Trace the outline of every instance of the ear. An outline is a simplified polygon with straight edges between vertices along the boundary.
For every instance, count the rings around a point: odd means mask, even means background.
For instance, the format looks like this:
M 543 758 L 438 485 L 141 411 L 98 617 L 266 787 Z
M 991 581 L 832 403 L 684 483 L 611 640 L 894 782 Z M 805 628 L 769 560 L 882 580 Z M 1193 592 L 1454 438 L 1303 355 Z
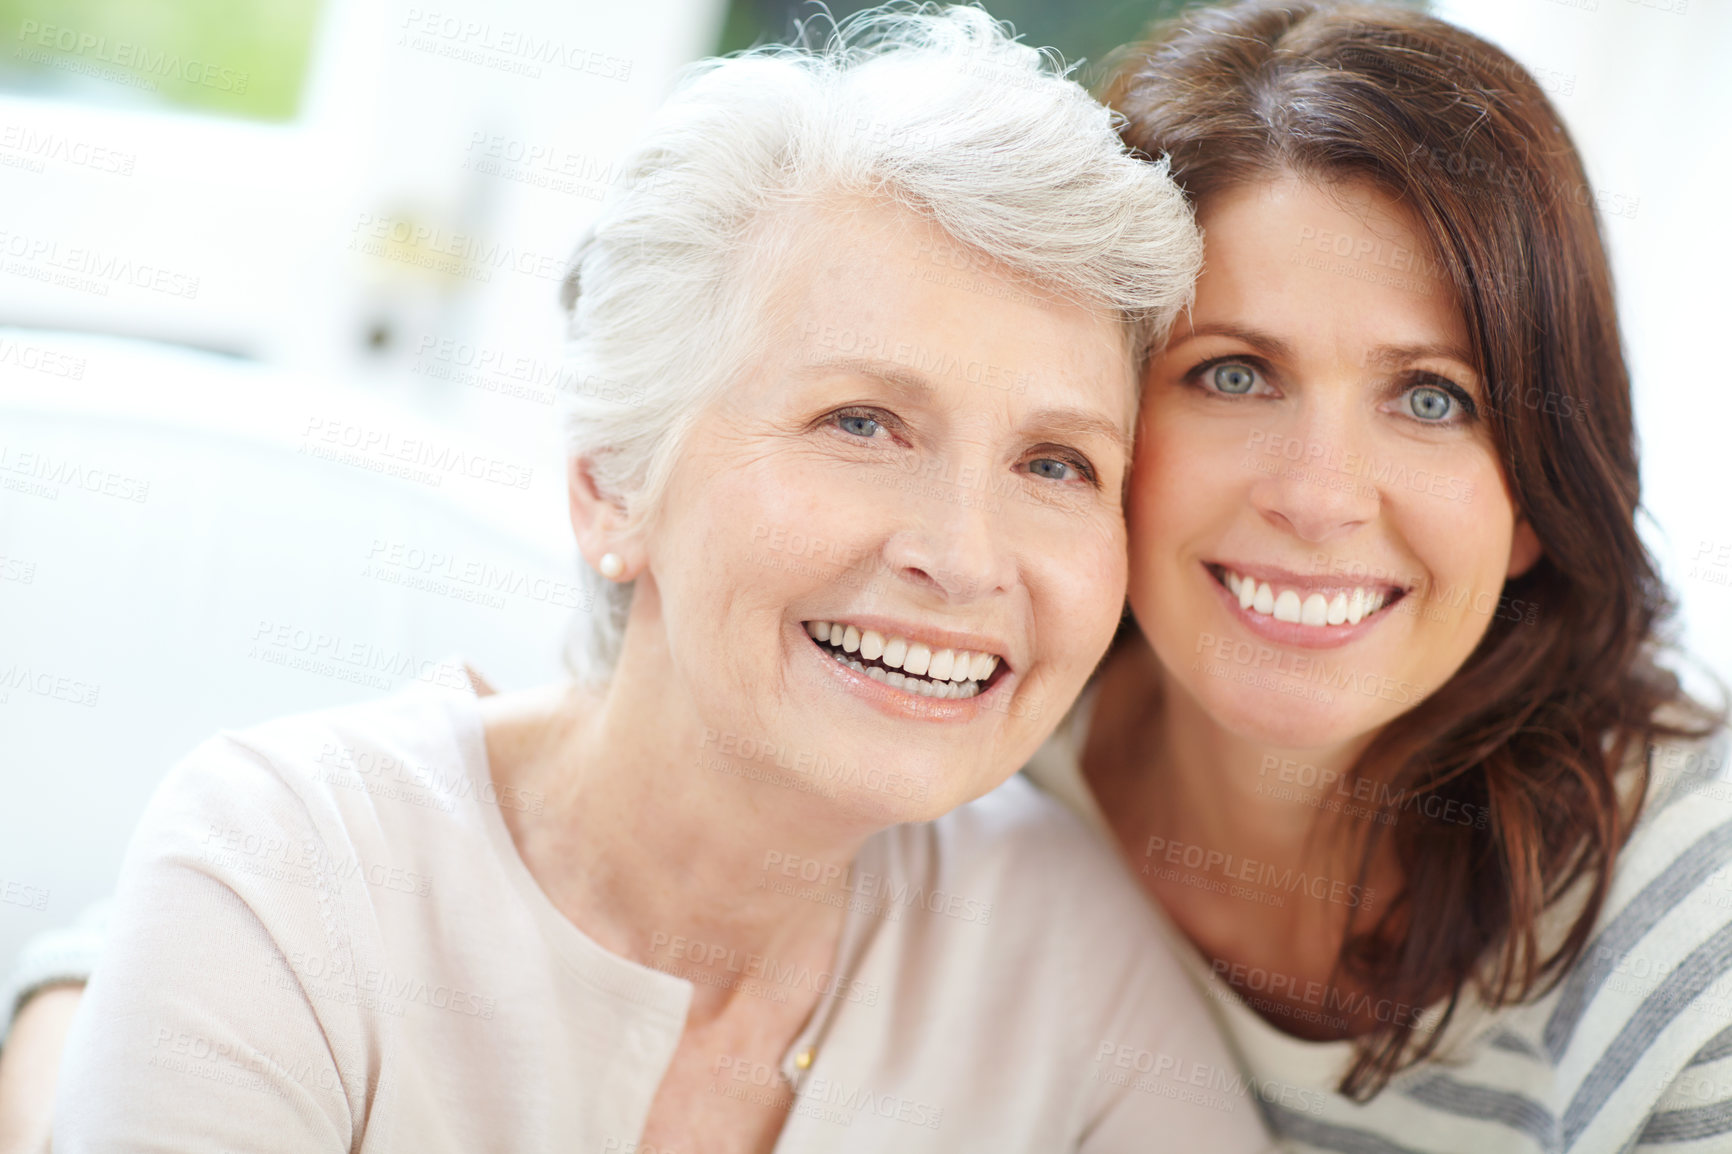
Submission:
M 626 511 L 622 501 L 599 490 L 592 474 L 590 462 L 586 458 L 572 457 L 567 460 L 568 499 L 571 522 L 579 549 L 586 562 L 599 571 L 600 558 L 609 553 L 617 554 L 626 564 L 619 581 L 631 581 L 642 568 L 644 557 L 641 542 L 625 531 Z
M 1518 516 L 1512 531 L 1512 545 L 1506 579 L 1522 577 L 1543 556 L 1543 549 L 1533 528 L 1525 518 Z

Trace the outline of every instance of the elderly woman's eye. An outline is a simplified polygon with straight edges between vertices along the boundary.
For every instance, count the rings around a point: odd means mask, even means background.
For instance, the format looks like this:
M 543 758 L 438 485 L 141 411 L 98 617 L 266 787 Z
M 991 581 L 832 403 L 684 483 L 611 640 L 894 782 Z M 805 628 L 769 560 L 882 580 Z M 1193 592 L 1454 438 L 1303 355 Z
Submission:
M 1256 383 L 1257 377 L 1254 369 L 1242 363 L 1236 362 L 1228 362 L 1214 366 L 1211 375 L 1213 386 L 1219 392 L 1231 395 L 1242 395 L 1250 392 Z
M 881 426 L 878 420 L 869 415 L 857 413 L 844 413 L 837 416 L 837 424 L 844 432 L 863 438 L 872 438 Z
M 1031 475 L 1042 479 L 1063 482 L 1080 480 L 1092 484 L 1096 482 L 1094 471 L 1085 460 L 1066 456 L 1040 456 L 1029 459 L 1027 467 Z

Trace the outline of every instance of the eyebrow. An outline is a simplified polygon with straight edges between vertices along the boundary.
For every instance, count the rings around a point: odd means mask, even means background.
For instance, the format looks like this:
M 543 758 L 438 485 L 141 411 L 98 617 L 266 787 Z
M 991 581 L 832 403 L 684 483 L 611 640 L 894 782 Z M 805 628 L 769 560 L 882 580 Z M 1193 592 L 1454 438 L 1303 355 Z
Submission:
M 1097 414 L 1072 408 L 1048 408 L 1032 413 L 1025 423 L 1030 427 L 1059 436 L 1096 436 L 1108 440 L 1117 448 L 1129 454 L 1131 450 L 1131 439 L 1117 424 Z
M 1449 344 L 1419 344 L 1415 345 L 1381 345 L 1365 353 L 1364 363 L 1387 367 L 1427 358 L 1451 359 L 1472 370 L 1474 360 L 1463 348 Z M 1181 339 L 1209 336 L 1223 336 L 1248 344 L 1275 360 L 1291 360 L 1293 356 L 1292 346 L 1282 339 L 1257 329 L 1226 323 L 1213 322 L 1191 328 Z
M 1286 341 L 1260 330 L 1222 322 L 1212 322 L 1190 328 L 1182 337 L 1181 341 L 1208 336 L 1223 336 L 1249 345 L 1275 360 L 1290 360 L 1294 357 L 1292 347 Z
M 1367 353 L 1365 359 L 1366 363 L 1387 366 L 1428 358 L 1453 359 L 1471 368 L 1473 361 L 1466 351 L 1454 345 L 1440 344 L 1421 344 L 1408 346 L 1380 346 Z
M 812 378 L 832 373 L 848 373 L 873 378 L 893 387 L 897 391 L 906 395 L 925 395 L 936 391 L 937 386 L 925 375 L 897 363 L 870 358 L 836 357 L 809 361 L 802 368 L 801 375 Z
M 901 393 L 923 399 L 938 388 L 929 377 L 899 364 L 870 358 L 835 357 L 812 361 L 803 366 L 804 373 L 813 376 L 834 372 L 854 373 L 886 383 Z M 1070 407 L 1056 407 L 1037 410 L 1024 420 L 1023 425 L 1056 436 L 1098 436 L 1106 439 L 1128 454 L 1132 444 L 1130 435 L 1111 420 L 1096 413 Z

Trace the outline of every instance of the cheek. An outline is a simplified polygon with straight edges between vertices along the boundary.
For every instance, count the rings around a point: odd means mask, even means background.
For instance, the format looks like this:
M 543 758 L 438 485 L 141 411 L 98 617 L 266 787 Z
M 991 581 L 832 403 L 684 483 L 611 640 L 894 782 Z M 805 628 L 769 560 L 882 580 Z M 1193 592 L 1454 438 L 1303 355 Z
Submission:
M 1071 535 L 1062 547 L 1025 561 L 1023 572 L 1030 598 L 1032 634 L 1037 646 L 1036 660 L 1041 669 L 1037 692 L 1054 704 L 1074 697 L 1107 649 L 1122 617 L 1127 587 L 1126 536 L 1122 517 L 1116 513 L 1088 532 Z
M 1066 553 L 1062 575 L 1067 603 L 1074 608 L 1066 615 L 1074 620 L 1073 630 L 1088 634 L 1092 640 L 1098 634 L 1109 640 L 1122 611 L 1128 575 L 1125 522 L 1122 517 L 1115 514 Z
M 702 551 L 705 566 L 719 562 L 768 574 L 832 558 L 845 546 L 847 536 L 870 517 L 862 503 L 845 501 L 846 492 L 833 473 L 796 454 L 780 457 L 767 456 L 710 471 L 685 489 L 682 521 L 697 530 L 692 540 Z
M 819 501 L 823 487 L 803 484 L 785 462 L 731 454 L 724 459 L 687 457 L 670 485 L 653 533 L 652 560 L 669 630 L 686 634 L 685 644 L 709 653 L 734 627 L 758 628 L 785 605 L 794 586 L 809 583 L 802 575 L 813 562 L 814 547 L 827 548 L 825 526 L 836 521 Z
M 1408 474 L 1406 490 L 1392 494 L 1403 537 L 1439 581 L 1471 584 L 1474 595 L 1490 594 L 1494 599 L 1502 587 L 1509 560 L 1516 513 L 1496 462 L 1488 449 L 1476 448 L 1441 459 L 1428 473 L 1417 469 Z
M 1128 494 L 1127 522 L 1129 526 L 1132 580 L 1139 581 L 1173 561 L 1176 544 L 1184 536 L 1188 525 L 1231 498 L 1224 453 L 1198 436 L 1189 434 L 1181 421 L 1146 421 L 1142 428 Z

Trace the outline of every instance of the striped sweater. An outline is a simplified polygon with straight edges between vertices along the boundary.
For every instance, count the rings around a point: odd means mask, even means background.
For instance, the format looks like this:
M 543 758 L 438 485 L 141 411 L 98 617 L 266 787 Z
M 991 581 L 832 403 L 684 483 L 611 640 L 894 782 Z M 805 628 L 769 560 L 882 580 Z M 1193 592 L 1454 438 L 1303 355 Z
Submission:
M 1546 996 L 1518 1006 L 1490 1009 L 1466 997 L 1435 1058 L 1401 1073 L 1370 1103 L 1355 1103 L 1333 1091 L 1350 1060 L 1349 1042 L 1309 1042 L 1286 1035 L 1256 1013 L 1169 924 L 1169 933 L 1239 1057 L 1241 1071 L 1285 1150 L 1339 1154 L 1698 1154 L 1732 1151 L 1732 781 L 1728 781 L 1728 746 L 1725 733 L 1706 743 L 1650 745 L 1651 782 L 1643 815 L 1617 860 L 1609 895 L 1578 964 Z M 1091 702 L 1086 697 L 1027 771 L 1109 837 L 1075 760 Z M 1559 907 L 1542 927 L 1542 941 L 1553 940 L 1569 920 L 1569 909 Z

